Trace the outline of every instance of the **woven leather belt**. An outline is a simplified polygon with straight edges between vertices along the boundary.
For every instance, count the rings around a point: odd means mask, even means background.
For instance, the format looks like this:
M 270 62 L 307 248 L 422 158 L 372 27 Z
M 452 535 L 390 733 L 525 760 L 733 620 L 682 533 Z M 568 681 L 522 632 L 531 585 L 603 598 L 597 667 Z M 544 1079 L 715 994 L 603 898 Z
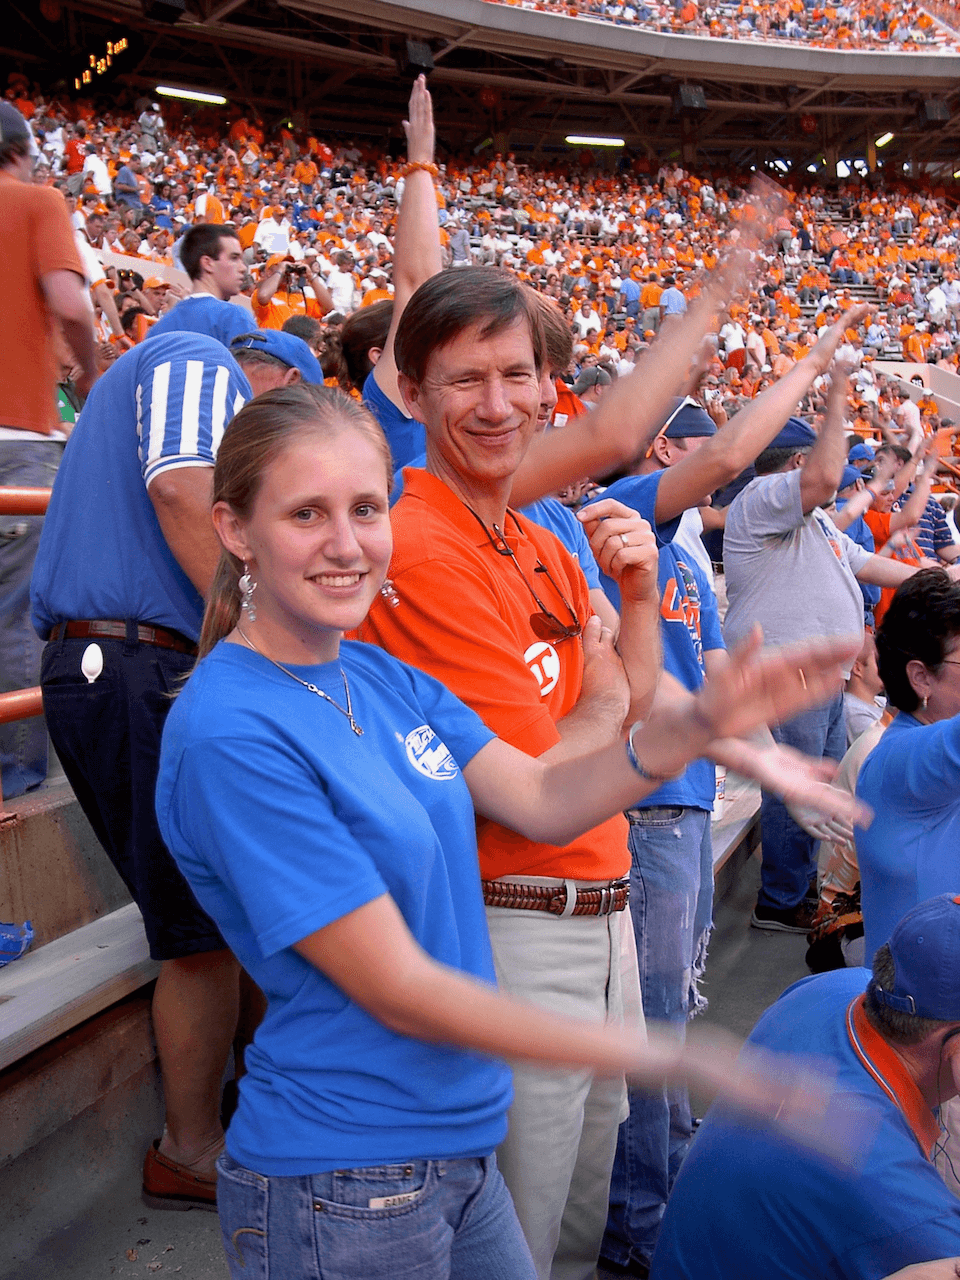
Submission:
M 51 641 L 65 638 L 105 638 L 125 640 L 127 633 L 126 622 L 119 620 L 74 620 L 60 623 L 53 627 L 50 634 Z M 138 640 L 142 643 L 190 655 L 197 654 L 197 644 L 175 631 L 162 627 L 138 623 L 136 630 Z
M 484 902 L 488 906 L 503 908 L 542 911 L 561 916 L 600 916 L 622 911 L 629 903 L 629 880 L 620 879 L 603 886 L 579 888 L 571 881 L 555 885 L 540 885 L 494 880 L 481 880 Z M 574 896 L 572 909 L 568 906 L 568 888 Z

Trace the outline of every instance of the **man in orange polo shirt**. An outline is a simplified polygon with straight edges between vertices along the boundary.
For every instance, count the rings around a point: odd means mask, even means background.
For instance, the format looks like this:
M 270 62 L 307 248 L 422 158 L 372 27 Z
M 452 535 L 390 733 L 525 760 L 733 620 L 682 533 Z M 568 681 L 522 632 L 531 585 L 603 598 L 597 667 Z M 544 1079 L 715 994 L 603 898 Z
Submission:
M 605 640 L 594 639 L 587 586 L 578 565 L 552 535 L 506 507 L 514 477 L 536 428 L 545 360 L 541 324 L 528 290 L 507 274 L 488 267 L 437 274 L 419 288 L 404 312 L 394 344 L 400 387 L 409 411 L 427 427 L 427 469 L 405 471 L 405 491 L 393 511 L 394 545 L 390 592 L 374 605 L 360 636 L 438 677 L 509 742 L 532 755 L 557 757 L 617 738 L 628 715 L 642 713 L 658 674 L 658 596 L 640 546 L 649 546 L 649 526 L 618 502 L 593 508 L 600 521 L 592 540 L 601 562 L 620 582 L 623 607 L 618 645 L 630 685 Z M 637 967 L 620 885 L 629 868 L 626 822 L 618 815 L 563 848 L 533 842 L 489 821 L 478 822 L 479 858 L 499 984 L 509 992 L 598 1023 L 639 1016 Z M 541 1279 L 586 1280 L 594 1275 L 606 1218 L 609 1181 L 625 1096 L 623 1079 L 591 1079 L 581 1072 L 544 1073 L 517 1067 L 509 1135 L 497 1154 Z M 602 887 L 601 902 L 577 906 L 578 890 Z
M 0 103 L 0 213 L 4 228 L 4 264 L 7 329 L 0 350 L 0 486 L 51 487 L 63 449 L 55 403 L 58 374 L 54 333 L 60 327 L 82 371 L 77 390 L 85 397 L 97 375 L 94 320 L 66 203 L 57 190 L 32 184 L 36 147 L 24 118 L 10 103 Z M 29 585 L 43 518 L 13 514 L 0 518 L 0 692 L 37 686 L 42 648 L 29 618 Z M 0 728 L 0 761 L 3 797 L 10 799 L 43 782 L 47 769 L 47 735 L 43 719 L 39 717 Z

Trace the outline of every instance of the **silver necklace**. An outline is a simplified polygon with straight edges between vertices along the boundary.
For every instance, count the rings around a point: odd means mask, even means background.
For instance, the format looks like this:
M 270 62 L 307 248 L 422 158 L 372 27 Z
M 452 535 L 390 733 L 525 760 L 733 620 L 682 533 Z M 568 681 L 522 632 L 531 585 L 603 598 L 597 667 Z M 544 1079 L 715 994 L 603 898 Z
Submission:
M 341 666 L 340 671 L 344 687 L 346 700 L 346 708 L 342 707 L 329 695 L 315 685 L 302 679 L 284 665 L 269 657 L 253 643 L 238 624 L 236 630 L 247 646 L 264 658 L 305 688 L 330 704 L 348 718 L 351 728 L 357 736 L 362 736 L 364 731 L 354 718 L 352 710 L 352 704 L 348 681 L 345 672 Z

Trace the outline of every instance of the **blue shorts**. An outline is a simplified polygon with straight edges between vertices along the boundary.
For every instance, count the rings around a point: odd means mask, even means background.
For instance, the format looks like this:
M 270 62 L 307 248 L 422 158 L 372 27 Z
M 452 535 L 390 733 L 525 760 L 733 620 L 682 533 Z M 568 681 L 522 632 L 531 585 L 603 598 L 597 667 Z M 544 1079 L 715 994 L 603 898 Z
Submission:
M 174 959 L 227 947 L 216 925 L 202 909 L 160 837 L 154 802 L 162 729 L 174 697 L 197 660 L 193 656 L 129 640 L 98 638 L 104 661 L 102 674 L 91 684 L 81 672 L 81 659 L 91 640 L 66 638 L 48 642 L 42 657 L 41 684 L 48 729 L 64 771 L 91 826 L 142 913 L 151 956 L 157 960 Z

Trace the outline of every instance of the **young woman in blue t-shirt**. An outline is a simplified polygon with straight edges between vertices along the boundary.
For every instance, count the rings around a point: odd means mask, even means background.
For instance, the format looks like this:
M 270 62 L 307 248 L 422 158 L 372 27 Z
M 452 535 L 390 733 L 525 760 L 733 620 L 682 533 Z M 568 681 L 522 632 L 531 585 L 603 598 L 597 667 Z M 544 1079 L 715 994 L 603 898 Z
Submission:
M 548 766 L 500 741 L 438 682 L 372 646 L 342 641 L 343 632 L 357 627 L 384 583 L 392 551 L 387 496 L 392 463 L 383 434 L 366 410 L 337 392 L 302 385 L 267 393 L 240 410 L 223 437 L 214 474 L 214 520 L 224 551 L 208 603 L 198 664 L 166 724 L 157 794 L 160 830 L 202 904 L 267 997 L 268 1010 L 247 1055 L 238 1108 L 218 1166 L 217 1202 L 232 1276 L 291 1280 L 354 1276 L 524 1280 L 534 1269 L 492 1154 L 503 1136 L 511 1089 L 505 1058 L 576 1067 L 650 1082 L 681 1078 L 721 1091 L 757 1111 L 774 1110 L 783 1102 L 770 1082 L 735 1067 L 730 1050 L 690 1052 L 641 1030 L 573 1021 L 500 995 L 495 988 L 476 858 L 474 811 L 536 840 L 561 844 L 629 805 L 707 750 L 709 742 L 824 699 L 839 686 L 844 647 L 832 641 L 787 655 L 734 654 L 729 672 L 695 699 L 658 709 L 623 742 Z M 594 534 L 594 547 L 609 565 L 611 539 L 656 591 L 656 552 L 650 530 L 635 532 L 627 548 L 614 518 Z M 582 643 L 612 653 L 612 638 L 592 618 Z

